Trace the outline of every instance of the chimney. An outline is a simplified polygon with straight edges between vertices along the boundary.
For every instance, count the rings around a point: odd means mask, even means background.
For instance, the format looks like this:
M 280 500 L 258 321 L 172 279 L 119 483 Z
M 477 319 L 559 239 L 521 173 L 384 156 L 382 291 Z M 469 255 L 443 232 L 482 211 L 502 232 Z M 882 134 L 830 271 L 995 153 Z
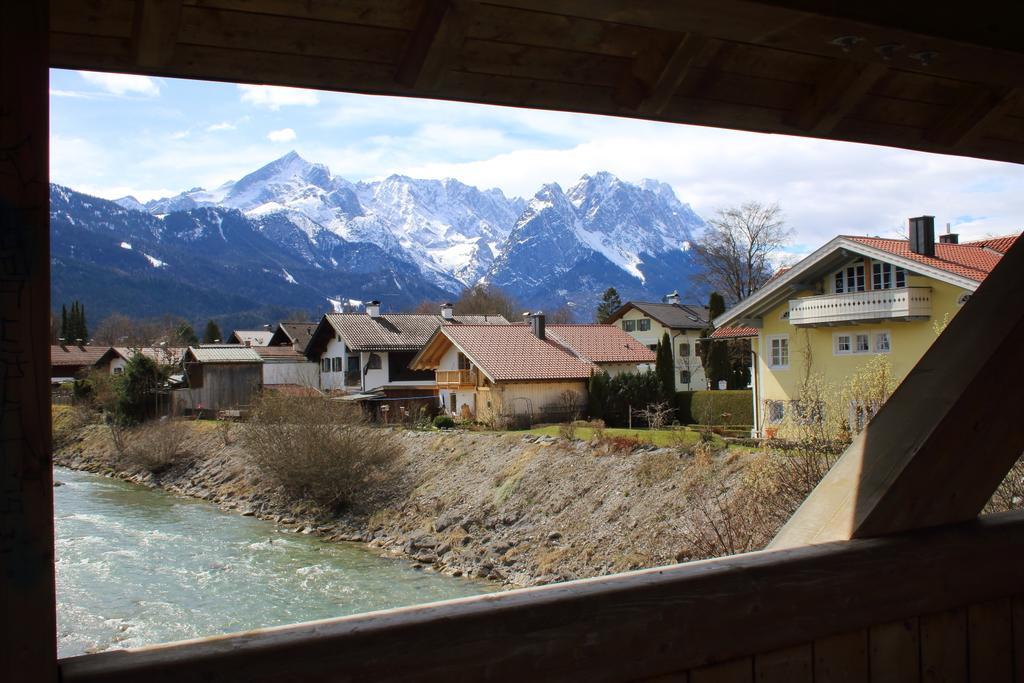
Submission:
M 910 250 L 914 253 L 925 256 L 935 256 L 935 243 L 934 216 L 921 216 L 909 218 L 909 242 Z
M 680 297 L 678 291 L 674 291 L 665 296 L 665 303 L 672 305 L 680 305 Z
M 366 312 L 370 317 L 375 318 L 380 316 L 380 302 L 375 300 L 367 302 L 365 308 Z
M 543 312 L 539 310 L 533 313 L 525 313 L 524 316 L 528 318 L 528 323 L 533 334 L 539 339 L 543 340 L 546 338 L 545 325 L 545 316 Z
M 958 244 L 958 234 L 950 232 L 950 223 L 947 222 L 946 226 L 946 230 L 945 234 L 940 235 L 939 242 L 943 244 Z
M 443 303 L 440 310 L 441 312 L 441 316 L 444 320 L 449 321 L 454 320 L 453 308 L 453 304 L 449 303 Z

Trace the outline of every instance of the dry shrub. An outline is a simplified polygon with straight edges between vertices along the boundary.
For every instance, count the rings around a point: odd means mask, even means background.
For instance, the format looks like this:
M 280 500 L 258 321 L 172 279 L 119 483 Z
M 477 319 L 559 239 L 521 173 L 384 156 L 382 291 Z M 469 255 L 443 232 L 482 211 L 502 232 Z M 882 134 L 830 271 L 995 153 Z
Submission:
M 80 437 L 82 429 L 95 421 L 95 413 L 81 406 L 54 406 L 52 422 L 52 438 L 53 448 L 58 450 L 70 444 Z
M 558 429 L 559 436 L 564 439 L 570 441 L 575 440 L 577 431 L 577 424 L 573 421 L 561 423 Z
M 647 445 L 647 442 L 635 437 L 624 435 L 605 436 L 601 442 L 611 452 L 630 453 L 639 448 Z
M 229 446 L 234 443 L 233 424 L 231 420 L 223 419 L 216 422 L 216 430 L 224 446 Z
M 289 397 L 266 394 L 256 402 L 244 439 L 251 462 L 266 476 L 294 498 L 311 501 L 327 509 L 335 509 L 355 503 L 359 494 L 367 493 L 388 479 L 403 448 L 396 438 L 387 431 L 367 425 L 364 415 L 357 406 L 317 396 Z
M 676 474 L 680 463 L 678 455 L 671 452 L 660 451 L 643 455 L 634 469 L 634 474 L 639 485 L 647 487 L 663 482 L 671 478 Z
M 985 513 L 1001 512 L 1024 509 L 1024 457 L 1021 457 L 1015 464 L 995 492 L 985 508 Z
M 698 456 L 694 461 L 695 476 L 689 492 L 692 511 L 685 534 L 696 558 L 717 557 L 761 549 L 768 543 L 838 459 L 840 452 L 836 449 L 820 451 L 804 447 L 795 447 L 764 452 L 748 465 L 741 475 L 733 476 L 711 458 Z
M 116 439 L 120 439 L 120 446 L 116 440 L 115 445 L 123 460 L 129 464 L 141 467 L 155 474 L 166 470 L 184 455 L 184 443 L 190 431 L 184 420 L 176 419 L 163 419 L 158 421 L 146 423 L 132 431 L 129 444 L 127 440 L 128 431 L 124 428 L 111 425 L 112 436 L 118 431 Z

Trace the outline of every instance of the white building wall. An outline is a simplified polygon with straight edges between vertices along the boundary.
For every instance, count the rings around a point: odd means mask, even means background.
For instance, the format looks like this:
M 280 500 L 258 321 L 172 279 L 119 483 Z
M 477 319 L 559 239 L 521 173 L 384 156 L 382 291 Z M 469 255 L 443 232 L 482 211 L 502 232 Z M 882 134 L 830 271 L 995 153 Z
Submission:
M 122 356 L 115 356 L 109 365 L 109 370 L 110 374 L 119 374 L 123 373 L 126 366 L 127 366 L 127 362 Z
M 299 361 L 295 362 L 271 362 L 264 362 L 263 369 L 263 384 L 268 386 L 279 385 L 295 385 L 314 388 L 318 386 L 319 367 L 316 363 Z
M 336 390 L 340 390 L 345 388 L 344 380 L 348 354 L 344 342 L 335 337 L 329 341 L 325 350 L 320 359 L 321 364 L 316 367 L 319 373 L 320 389 L 325 391 Z M 333 362 L 330 370 L 322 370 L 322 360 L 337 357 L 341 357 L 340 371 L 333 370 Z
M 363 386 L 363 391 L 371 391 L 384 385 L 388 384 L 389 376 L 389 361 L 387 352 L 360 352 L 360 364 Z M 381 365 L 380 369 L 366 369 L 372 355 L 376 355 L 380 357 Z
M 664 332 L 668 331 L 673 347 L 674 370 L 677 391 L 703 390 L 707 388 L 706 376 L 697 351 L 697 341 L 702 335 L 701 330 L 684 330 L 667 328 L 638 309 L 633 308 L 614 324 L 624 329 L 623 320 L 637 321 L 642 320 L 650 320 L 650 329 L 646 331 L 626 331 L 633 337 L 646 346 L 656 346 L 662 340 Z M 689 357 L 681 355 L 680 344 L 689 344 L 690 353 Z M 690 381 L 688 385 L 681 380 L 683 370 L 690 372 Z

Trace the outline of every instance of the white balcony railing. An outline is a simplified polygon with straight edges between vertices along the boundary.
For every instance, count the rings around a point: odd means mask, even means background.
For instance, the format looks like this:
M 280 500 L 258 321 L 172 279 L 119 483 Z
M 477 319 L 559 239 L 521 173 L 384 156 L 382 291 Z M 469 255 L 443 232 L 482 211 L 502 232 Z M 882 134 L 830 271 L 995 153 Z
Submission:
M 814 326 L 900 319 L 908 320 L 928 318 L 931 314 L 931 287 L 908 287 L 904 288 L 804 297 L 789 301 L 789 322 L 796 326 Z

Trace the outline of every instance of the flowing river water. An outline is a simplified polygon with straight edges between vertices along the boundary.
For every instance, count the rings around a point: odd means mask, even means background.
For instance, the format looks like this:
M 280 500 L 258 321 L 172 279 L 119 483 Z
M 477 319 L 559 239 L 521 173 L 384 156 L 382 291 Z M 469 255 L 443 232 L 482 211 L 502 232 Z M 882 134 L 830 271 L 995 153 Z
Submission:
M 55 488 L 58 623 L 59 655 L 63 657 L 112 648 L 122 648 L 331 617 L 484 593 L 496 590 L 491 584 L 418 570 L 406 561 L 379 556 L 357 544 L 324 542 L 314 537 L 280 531 L 269 522 L 223 512 L 213 505 L 89 473 L 55 468 L 55 479 L 64 484 Z

